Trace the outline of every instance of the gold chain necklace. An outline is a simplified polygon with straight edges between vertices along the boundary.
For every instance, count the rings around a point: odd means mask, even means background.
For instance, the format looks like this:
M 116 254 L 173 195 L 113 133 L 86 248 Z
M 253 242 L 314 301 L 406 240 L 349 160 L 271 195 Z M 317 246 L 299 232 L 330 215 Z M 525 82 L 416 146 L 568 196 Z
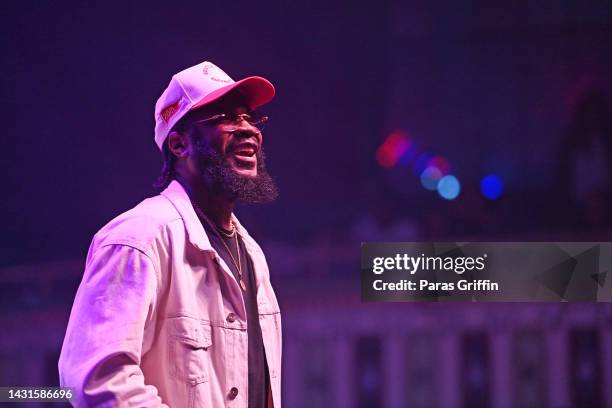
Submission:
M 243 279 L 241 267 L 241 262 L 240 251 L 236 229 L 233 221 L 231 222 L 232 228 L 232 233 L 228 234 L 221 230 L 208 218 L 198 205 L 192 202 L 193 205 L 197 212 L 205 221 L 212 229 L 217 235 L 226 249 L 232 261 L 238 272 L 239 278 L 239 284 L 242 290 L 245 291 L 247 290 L 246 285 Z M 229 247 L 226 243 L 223 237 L 221 237 L 221 233 L 229 238 L 235 237 L 236 249 L 238 260 L 235 259 Z
M 236 234 L 236 230 L 232 221 L 232 228 L 231 232 L 225 232 L 228 231 L 220 227 L 217 227 L 218 231 L 224 236 L 228 238 L 233 238 Z

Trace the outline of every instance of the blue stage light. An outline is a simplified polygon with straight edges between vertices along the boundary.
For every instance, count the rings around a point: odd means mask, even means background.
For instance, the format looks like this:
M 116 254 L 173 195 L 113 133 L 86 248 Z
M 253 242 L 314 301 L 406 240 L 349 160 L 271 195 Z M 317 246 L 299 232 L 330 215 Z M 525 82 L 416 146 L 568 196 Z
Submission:
M 453 200 L 459 195 L 461 188 L 460 184 L 458 180 L 455 176 L 451 175 L 447 175 L 442 177 L 438 183 L 437 188 L 439 195 L 445 199 L 449 200 Z
M 428 163 L 432 156 L 430 154 L 426 153 L 421 153 L 420 155 L 416 157 L 414 164 L 414 171 L 416 175 L 420 175 L 428 166 Z
M 424 188 L 431 191 L 435 191 L 439 182 L 442 177 L 442 173 L 438 167 L 433 166 L 429 166 L 421 173 L 420 180 Z
M 483 178 L 480 185 L 482 194 L 487 198 L 491 200 L 495 200 L 499 198 L 503 191 L 503 184 L 501 179 L 498 175 L 490 174 Z

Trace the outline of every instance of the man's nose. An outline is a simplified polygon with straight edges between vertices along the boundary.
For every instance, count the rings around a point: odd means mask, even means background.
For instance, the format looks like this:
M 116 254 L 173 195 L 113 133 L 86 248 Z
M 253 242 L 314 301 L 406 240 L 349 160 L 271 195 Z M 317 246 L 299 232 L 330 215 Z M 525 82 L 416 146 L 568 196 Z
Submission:
M 252 125 L 245 120 L 242 120 L 238 125 L 235 132 L 236 136 L 243 138 L 247 138 L 254 137 L 260 140 L 261 138 L 261 131 L 256 127 Z

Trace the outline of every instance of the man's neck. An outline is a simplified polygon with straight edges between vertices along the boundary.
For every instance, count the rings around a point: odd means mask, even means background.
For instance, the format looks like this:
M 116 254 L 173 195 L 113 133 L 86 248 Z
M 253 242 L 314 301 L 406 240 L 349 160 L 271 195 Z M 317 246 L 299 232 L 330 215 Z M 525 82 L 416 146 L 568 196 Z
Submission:
M 213 193 L 206 189 L 202 183 L 190 182 L 182 178 L 177 177 L 177 181 L 186 189 L 187 193 L 194 204 L 217 226 L 227 230 L 232 230 L 231 217 L 235 203 L 222 196 L 217 193 Z

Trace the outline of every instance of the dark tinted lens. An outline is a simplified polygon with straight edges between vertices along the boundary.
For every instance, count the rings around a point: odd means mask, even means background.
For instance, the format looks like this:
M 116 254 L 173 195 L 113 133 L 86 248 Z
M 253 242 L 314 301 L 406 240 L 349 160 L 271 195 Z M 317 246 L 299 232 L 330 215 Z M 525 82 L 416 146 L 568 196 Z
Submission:
M 262 130 L 268 120 L 268 116 L 266 116 L 261 113 L 257 112 L 254 112 L 249 115 L 251 117 L 250 118 L 246 120 L 252 125 Z

